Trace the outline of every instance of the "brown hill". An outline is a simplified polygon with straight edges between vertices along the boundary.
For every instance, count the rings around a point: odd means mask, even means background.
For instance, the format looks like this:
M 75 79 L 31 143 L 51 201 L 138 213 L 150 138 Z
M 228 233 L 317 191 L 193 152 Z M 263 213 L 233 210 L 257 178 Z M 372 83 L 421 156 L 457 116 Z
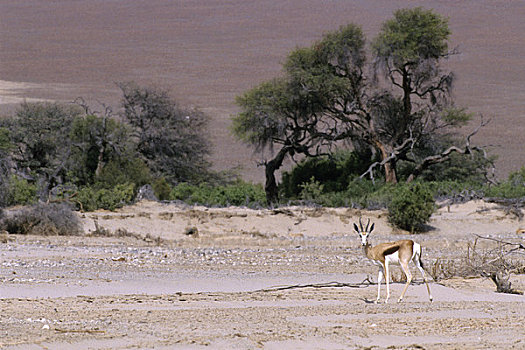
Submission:
M 229 133 L 230 115 L 236 112 L 234 97 L 264 80 L 278 75 L 284 58 L 295 47 L 309 44 L 320 37 L 322 33 L 350 22 L 360 24 L 370 38 L 376 34 L 380 25 L 397 8 L 409 6 L 432 8 L 450 19 L 452 46 L 457 46 L 461 52 L 449 62 L 459 77 L 456 88 L 457 103 L 494 119 L 473 141 L 485 145 L 494 145 L 493 151 L 500 156 L 498 163 L 498 175 L 502 176 L 525 165 L 525 153 L 522 146 L 525 129 L 525 71 L 524 63 L 525 3 L 484 0 L 405 1 L 387 0 L 326 1 L 320 0 L 290 1 L 200 0 L 184 1 L 154 0 L 146 2 L 137 0 L 95 1 L 55 1 L 19 0 L 0 2 L 0 103 L 4 112 L 23 99 L 48 99 L 71 100 L 78 96 L 118 105 L 119 94 L 114 81 L 134 80 L 141 83 L 154 83 L 171 89 L 182 103 L 197 106 L 213 117 L 211 134 L 216 147 L 212 161 L 219 170 L 241 165 L 245 179 L 262 181 L 263 169 L 257 169 L 252 151 L 234 140 Z

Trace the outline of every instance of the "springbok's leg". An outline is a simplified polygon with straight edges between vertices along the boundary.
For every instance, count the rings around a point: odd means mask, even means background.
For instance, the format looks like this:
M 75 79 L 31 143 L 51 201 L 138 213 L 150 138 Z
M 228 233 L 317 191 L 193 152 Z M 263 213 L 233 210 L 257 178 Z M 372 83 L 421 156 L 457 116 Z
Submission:
M 398 298 L 398 302 L 402 302 L 407 289 L 410 284 L 412 279 L 412 275 L 408 266 L 408 263 L 400 263 L 401 267 L 406 276 L 407 281 L 401 294 L 399 300 Z
M 430 288 L 427 282 L 425 273 L 421 263 L 419 255 L 418 257 L 417 255 L 415 260 L 414 258 L 414 262 L 416 266 L 422 275 L 424 283 L 425 283 L 429 297 L 430 302 L 434 301 L 433 300 L 433 298 L 431 294 Z
M 390 273 L 388 261 L 385 261 L 385 271 L 386 289 L 386 296 L 385 303 L 389 303 L 388 302 L 390 296 L 389 283 Z
M 380 293 L 381 283 L 384 275 L 383 268 L 384 267 L 380 267 L 379 269 L 377 281 L 378 286 L 377 297 L 375 303 L 378 303 L 380 299 Z

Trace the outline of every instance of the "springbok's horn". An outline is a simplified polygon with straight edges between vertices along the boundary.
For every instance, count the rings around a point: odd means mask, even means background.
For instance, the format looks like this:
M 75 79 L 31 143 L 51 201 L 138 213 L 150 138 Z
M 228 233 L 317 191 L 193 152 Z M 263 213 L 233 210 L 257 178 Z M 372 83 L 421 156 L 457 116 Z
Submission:
M 368 218 L 368 219 L 365 231 L 369 232 L 368 231 L 368 230 L 370 222 L 370 218 Z
M 360 230 L 363 231 L 363 228 L 362 219 L 360 216 L 359 219 Z

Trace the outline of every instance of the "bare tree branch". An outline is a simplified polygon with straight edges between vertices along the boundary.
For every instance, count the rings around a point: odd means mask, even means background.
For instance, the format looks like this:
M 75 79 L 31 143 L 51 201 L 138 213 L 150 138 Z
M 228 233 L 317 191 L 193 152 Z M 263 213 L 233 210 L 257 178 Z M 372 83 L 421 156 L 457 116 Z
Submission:
M 481 120 L 479 125 L 466 137 L 465 142 L 465 146 L 461 148 L 457 146 L 452 146 L 448 148 L 440 153 L 435 155 L 429 156 L 420 161 L 410 175 L 407 180 L 407 182 L 411 182 L 418 176 L 427 168 L 432 165 L 444 162 L 450 159 L 450 155 L 453 153 L 464 154 L 473 154 L 473 152 L 478 152 L 482 154 L 485 159 L 492 163 L 487 154 L 485 150 L 481 147 L 471 146 L 471 138 L 478 133 L 480 129 L 488 124 L 491 120 L 485 121 L 483 120 L 483 116 L 481 116 Z
M 393 160 L 397 160 L 401 154 L 405 152 L 408 145 L 409 144 L 413 143 L 416 141 L 411 137 L 406 139 L 405 138 L 404 142 L 393 150 L 388 157 L 379 162 L 375 162 L 371 164 L 367 171 L 360 175 L 360 178 L 364 178 L 367 174 L 369 175 L 372 181 L 374 181 L 373 174 L 373 170 L 378 166 L 383 166 L 389 162 Z

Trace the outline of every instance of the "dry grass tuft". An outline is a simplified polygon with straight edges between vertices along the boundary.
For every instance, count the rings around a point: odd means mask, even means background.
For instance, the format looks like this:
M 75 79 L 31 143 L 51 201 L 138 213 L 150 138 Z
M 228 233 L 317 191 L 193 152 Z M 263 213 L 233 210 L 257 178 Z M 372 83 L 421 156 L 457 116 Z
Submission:
M 166 244 L 166 240 L 165 240 L 160 237 L 154 237 L 149 234 L 145 236 L 135 233 L 129 231 L 123 228 L 119 228 L 113 232 L 101 226 L 95 218 L 94 222 L 95 226 L 95 230 L 90 232 L 87 236 L 96 237 L 117 237 L 119 238 L 128 237 L 132 238 L 149 243 L 153 243 L 158 246 Z
M 12 234 L 50 235 L 78 235 L 82 234 L 82 227 L 79 219 L 75 213 L 69 205 L 65 203 L 54 203 L 48 204 L 40 203 L 35 205 L 21 208 L 12 212 L 0 220 L 0 229 L 4 230 Z

